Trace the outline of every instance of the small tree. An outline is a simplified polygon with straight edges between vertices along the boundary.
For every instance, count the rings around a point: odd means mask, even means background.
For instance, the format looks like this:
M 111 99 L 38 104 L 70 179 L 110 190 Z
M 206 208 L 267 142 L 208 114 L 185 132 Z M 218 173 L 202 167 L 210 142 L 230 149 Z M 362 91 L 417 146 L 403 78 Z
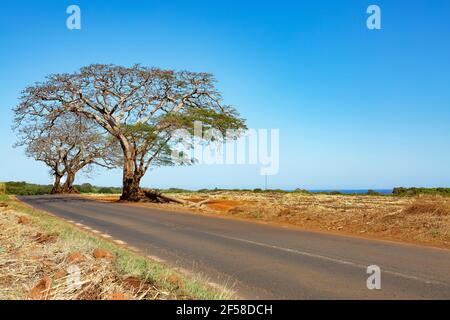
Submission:
M 19 139 L 15 146 L 25 146 L 26 155 L 31 158 L 44 163 L 50 167 L 50 172 L 54 177 L 53 194 L 60 193 L 77 193 L 77 191 L 73 186 L 76 174 L 81 170 L 89 170 L 92 165 L 98 165 L 109 168 L 113 166 L 110 156 L 110 147 L 111 143 L 98 131 L 96 124 L 84 117 L 70 113 L 66 113 L 56 117 L 49 123 L 46 118 L 36 117 L 31 118 L 27 123 L 17 123 L 16 130 L 19 134 Z M 65 176 L 64 184 L 60 183 Z
M 89 183 L 83 183 L 83 184 L 79 186 L 78 190 L 83 193 L 91 193 L 95 191 L 94 187 Z
M 228 138 L 232 138 L 224 133 L 229 129 L 238 131 L 246 128 L 244 120 L 240 118 L 238 112 L 230 106 L 223 105 L 221 95 L 215 86 L 215 81 L 212 75 L 207 73 L 181 72 L 144 67 L 137 65 L 129 68 L 111 65 L 90 65 L 73 74 L 58 74 L 48 76 L 46 81 L 29 87 L 24 90 L 20 104 L 14 109 L 17 122 L 27 121 L 30 117 L 45 117 L 50 123 L 60 114 L 68 111 L 89 118 L 110 133 L 121 147 L 122 153 L 121 157 L 123 166 L 123 189 L 122 200 L 138 201 L 141 197 L 140 181 L 150 166 L 178 164 L 178 160 L 170 157 L 173 145 L 173 133 L 179 129 L 193 130 L 193 121 L 201 121 L 204 129 L 215 128 Z

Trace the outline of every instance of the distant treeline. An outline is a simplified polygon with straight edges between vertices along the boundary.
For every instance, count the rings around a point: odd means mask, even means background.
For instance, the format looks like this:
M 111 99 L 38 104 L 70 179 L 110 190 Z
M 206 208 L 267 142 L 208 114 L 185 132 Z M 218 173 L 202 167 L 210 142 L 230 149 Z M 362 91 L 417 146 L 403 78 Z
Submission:
M 52 191 L 52 186 L 50 185 L 43 185 L 31 184 L 24 182 L 6 182 L 4 183 L 5 187 L 5 192 L 6 194 L 15 195 L 39 195 L 48 194 Z
M 266 190 L 258 188 L 254 189 L 221 189 L 217 188 L 211 189 L 201 189 L 196 191 L 192 190 L 177 188 L 159 190 L 164 193 L 189 193 L 193 192 L 206 193 L 224 192 L 228 191 L 241 192 L 268 193 L 286 193 L 309 194 L 342 195 L 353 195 L 357 194 L 362 195 L 370 195 L 377 196 L 386 195 L 373 190 L 369 190 L 366 192 L 348 194 L 340 191 L 328 191 L 314 192 L 302 189 L 298 189 L 291 191 L 280 189 L 270 189 Z M 39 195 L 50 194 L 52 189 L 52 185 L 44 185 L 32 184 L 25 182 L 7 182 L 3 183 L 0 183 L 0 194 L 4 193 L 12 195 Z M 392 195 L 397 196 L 437 195 L 450 196 L 450 188 L 408 188 L 398 187 L 393 189 Z M 105 194 L 118 194 L 122 193 L 122 188 L 118 187 L 101 187 L 92 185 L 88 183 L 86 183 L 79 185 L 74 185 L 75 189 L 82 193 Z
M 160 191 L 164 193 L 190 193 L 195 192 L 204 193 L 227 192 L 225 191 L 243 192 L 266 193 L 290 193 L 313 194 L 341 195 L 345 195 L 345 193 L 338 191 L 333 191 L 313 192 L 302 189 L 298 189 L 291 191 L 280 189 L 268 189 L 266 190 L 258 188 L 254 189 L 221 189 L 219 188 L 209 189 L 191 190 L 179 188 L 160 189 Z M 25 182 L 6 182 L 4 185 L 6 190 L 6 194 L 15 195 L 39 195 L 50 194 L 52 189 L 52 185 L 44 185 L 32 184 Z M 78 192 L 83 193 L 106 194 L 118 194 L 122 193 L 122 188 L 114 187 L 100 187 L 92 185 L 88 183 L 85 183 L 80 185 L 74 185 L 74 187 Z M 374 190 L 370 190 L 367 192 L 360 193 L 367 195 L 382 195 Z
M 297 189 L 289 191 L 290 190 L 276 189 L 263 189 L 259 188 L 253 189 L 222 189 L 218 188 L 210 189 L 200 189 L 195 191 L 177 188 L 171 188 L 169 189 L 161 190 L 162 192 L 167 193 L 184 193 L 193 192 L 206 193 L 225 192 L 229 191 L 234 192 L 243 192 L 266 193 L 287 193 L 308 194 L 313 195 L 313 194 L 336 195 L 373 195 L 380 196 L 385 194 L 372 190 L 358 192 L 348 193 L 340 191 L 311 191 L 303 189 Z
M 15 195 L 41 195 L 50 194 L 52 189 L 52 185 L 44 185 L 32 184 L 25 182 L 4 182 L 5 190 L 6 194 Z M 112 187 L 100 187 L 94 186 L 88 183 L 80 185 L 74 185 L 75 189 L 82 193 L 88 193 L 111 194 L 118 194 L 122 192 L 122 188 Z
M 398 196 L 403 196 L 432 195 L 450 196 L 450 188 L 407 188 L 400 187 L 393 189 L 392 193 L 381 192 L 370 189 L 366 191 L 356 191 L 351 192 L 339 191 L 311 191 L 303 189 L 296 189 L 291 191 L 280 189 L 267 189 L 267 190 L 258 188 L 254 189 L 222 189 L 218 188 L 212 189 L 201 189 L 196 191 L 177 188 L 172 188 L 160 191 L 167 193 L 186 193 L 191 192 L 208 193 L 232 191 L 237 192 L 271 193 L 291 193 L 312 195 L 316 194 L 329 195 L 344 195 L 348 196 L 355 195 L 382 196 L 387 196 L 391 195 Z
M 407 196 L 428 195 L 433 195 L 450 196 L 450 188 L 418 188 L 412 187 L 414 188 L 408 188 L 398 187 L 393 189 L 393 195 L 398 196 Z

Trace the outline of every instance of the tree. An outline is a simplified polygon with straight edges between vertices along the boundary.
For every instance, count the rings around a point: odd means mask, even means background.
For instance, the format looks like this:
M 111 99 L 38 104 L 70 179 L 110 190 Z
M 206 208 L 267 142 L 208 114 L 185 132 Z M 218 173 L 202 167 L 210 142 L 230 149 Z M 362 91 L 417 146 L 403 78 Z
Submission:
M 26 146 L 25 152 L 27 156 L 44 163 L 50 167 L 50 172 L 55 177 L 52 193 L 77 193 L 77 191 L 73 186 L 76 174 L 81 170 L 89 170 L 93 164 L 109 168 L 114 166 L 113 161 L 110 157 L 111 142 L 106 139 L 104 134 L 99 133 L 98 127 L 94 122 L 82 116 L 71 113 L 64 113 L 53 119 L 50 125 L 45 118 L 35 117 L 30 118 L 27 122 L 18 123 L 15 128 L 18 133 L 18 141 L 15 146 Z M 61 185 L 61 181 L 65 176 L 65 182 Z
M 78 187 L 78 190 L 83 193 L 91 193 L 95 191 L 94 187 L 89 183 L 84 183 Z
M 234 108 L 223 104 L 221 95 L 215 86 L 215 80 L 211 74 L 184 71 L 180 72 L 143 67 L 139 65 L 128 67 L 95 64 L 85 67 L 72 74 L 58 74 L 48 76 L 45 82 L 36 84 L 25 89 L 20 103 L 15 109 L 16 121 L 21 122 L 36 116 L 45 117 L 50 124 L 60 114 L 68 111 L 91 119 L 107 131 L 120 144 L 123 169 L 123 187 L 122 200 L 138 201 L 141 197 L 140 182 L 150 166 L 167 165 L 177 165 L 179 159 L 170 156 L 175 143 L 173 133 L 181 128 L 193 133 L 194 121 L 201 121 L 204 129 L 213 128 L 223 133 L 226 138 L 237 138 L 224 134 L 230 129 L 239 132 L 246 129 L 245 122 Z

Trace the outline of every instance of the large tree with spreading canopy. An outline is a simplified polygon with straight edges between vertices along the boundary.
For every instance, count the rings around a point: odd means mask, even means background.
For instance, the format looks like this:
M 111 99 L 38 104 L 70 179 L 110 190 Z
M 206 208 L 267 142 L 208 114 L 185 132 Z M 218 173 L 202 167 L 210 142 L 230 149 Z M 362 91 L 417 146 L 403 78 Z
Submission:
M 40 117 L 51 123 L 61 115 L 68 112 L 83 116 L 93 121 L 108 132 L 121 147 L 121 158 L 123 166 L 123 189 L 122 200 L 137 201 L 141 199 L 140 181 L 151 166 L 178 164 L 179 159 L 171 156 L 175 142 L 173 133 L 180 129 L 193 133 L 194 121 L 200 121 L 204 129 L 214 129 L 220 131 L 225 138 L 236 138 L 226 134 L 227 131 L 239 132 L 246 129 L 245 122 L 234 107 L 223 104 L 221 95 L 211 74 L 182 71 L 164 70 L 137 65 L 130 67 L 95 64 L 82 68 L 73 74 L 57 74 L 48 76 L 44 82 L 30 86 L 24 90 L 20 104 L 14 109 L 17 124 L 31 117 Z

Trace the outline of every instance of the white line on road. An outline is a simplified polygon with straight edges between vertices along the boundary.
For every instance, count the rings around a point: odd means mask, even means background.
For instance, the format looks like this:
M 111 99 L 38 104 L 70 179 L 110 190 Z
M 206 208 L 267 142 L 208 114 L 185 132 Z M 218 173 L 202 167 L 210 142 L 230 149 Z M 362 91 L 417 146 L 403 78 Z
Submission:
M 245 239 L 233 237 L 228 236 L 220 234 L 202 231 L 203 233 L 219 237 L 230 240 L 238 241 L 259 246 L 273 249 L 291 253 L 295 254 L 324 260 L 345 265 L 361 268 L 367 270 L 368 265 L 365 265 L 353 262 L 335 258 L 325 256 L 297 250 L 293 249 L 276 246 Z M 427 284 L 436 284 L 448 287 L 450 287 L 450 284 L 443 282 L 434 280 L 430 280 L 415 276 L 401 273 L 394 271 L 382 269 L 383 273 L 408 279 L 426 283 Z

